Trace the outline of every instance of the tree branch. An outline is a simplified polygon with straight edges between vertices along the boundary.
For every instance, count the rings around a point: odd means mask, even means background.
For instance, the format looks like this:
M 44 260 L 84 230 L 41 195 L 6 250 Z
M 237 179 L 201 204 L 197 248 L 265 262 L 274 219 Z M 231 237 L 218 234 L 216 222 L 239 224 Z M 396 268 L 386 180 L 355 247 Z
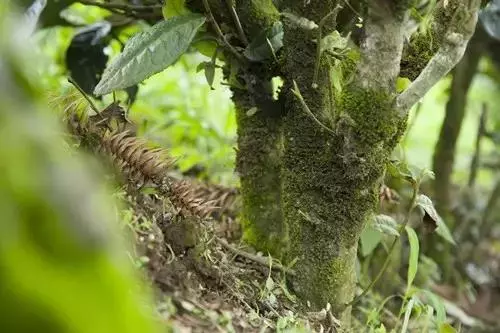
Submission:
M 470 0 L 468 5 L 459 3 L 453 14 L 453 18 L 445 35 L 441 46 L 437 52 L 415 80 L 406 90 L 397 97 L 397 105 L 402 114 L 406 114 L 414 104 L 418 102 L 439 80 L 451 71 L 460 60 L 464 54 L 468 43 L 474 32 L 477 21 L 480 4 L 481 0 Z

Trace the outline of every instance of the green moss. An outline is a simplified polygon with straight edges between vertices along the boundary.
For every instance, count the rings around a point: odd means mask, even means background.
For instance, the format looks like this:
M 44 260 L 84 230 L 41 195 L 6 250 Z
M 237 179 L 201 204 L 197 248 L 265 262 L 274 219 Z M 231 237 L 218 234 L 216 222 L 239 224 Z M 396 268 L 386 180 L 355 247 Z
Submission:
M 271 26 L 274 22 L 278 21 L 280 16 L 279 12 L 274 5 L 272 0 L 245 0 L 245 1 L 236 1 L 236 10 L 239 16 L 244 29 L 250 40 L 257 35 L 263 30 Z
M 396 133 L 398 128 L 399 118 L 397 109 L 393 105 L 393 96 L 383 92 L 379 92 L 355 88 L 345 92 L 341 98 L 339 106 L 343 113 L 349 116 L 354 123 L 353 129 L 355 133 L 356 138 L 368 146 L 384 143 Z
M 401 64 L 400 76 L 408 78 L 412 81 L 416 79 L 432 57 L 437 51 L 439 47 L 440 41 L 435 32 L 430 32 L 426 34 L 422 33 L 418 33 L 413 36 L 412 37 L 409 44 L 405 47 Z

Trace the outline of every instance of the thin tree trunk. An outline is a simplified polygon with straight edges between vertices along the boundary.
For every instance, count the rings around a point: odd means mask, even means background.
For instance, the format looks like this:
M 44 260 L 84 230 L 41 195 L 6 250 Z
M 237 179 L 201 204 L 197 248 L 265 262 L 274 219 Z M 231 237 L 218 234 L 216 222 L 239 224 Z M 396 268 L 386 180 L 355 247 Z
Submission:
M 451 180 L 455 158 L 455 153 L 459 135 L 465 115 L 467 100 L 467 94 L 477 69 L 484 47 L 482 30 L 478 28 L 468 47 L 464 56 L 454 70 L 449 101 L 446 106 L 446 112 L 445 116 L 438 140 L 435 147 L 433 161 L 433 169 L 436 175 L 434 183 L 435 199 L 438 210 L 445 214 L 449 210 L 450 206 L 450 190 Z
M 282 176 L 284 221 L 288 227 L 290 240 L 290 259 L 298 258 L 294 288 L 303 300 L 308 300 L 316 310 L 330 303 L 333 313 L 345 323 L 351 310 L 345 305 L 352 301 L 356 285 L 355 266 L 358 240 L 367 218 L 375 211 L 378 198 L 378 187 L 391 151 L 403 132 L 405 123 L 393 106 L 393 96 L 390 91 L 390 82 L 397 76 L 403 40 L 398 31 L 399 25 L 388 19 L 383 30 L 374 31 L 375 38 L 368 45 L 385 45 L 384 50 L 366 50 L 358 67 L 360 80 L 345 89 L 334 108 L 330 95 L 333 88 L 328 79 L 328 55 L 323 55 L 317 80 L 317 89 L 312 86 L 317 54 L 313 36 L 291 24 L 285 24 L 284 50 L 286 82 L 285 87 L 287 113 L 283 122 L 284 146 Z M 324 1 L 312 2 L 306 7 L 296 4 L 301 1 L 290 1 L 292 8 L 303 8 L 302 16 L 318 22 L 335 7 L 335 1 Z M 311 114 L 290 90 L 295 81 Z M 379 28 L 367 22 L 367 35 Z M 337 117 L 338 121 L 329 131 L 325 127 L 331 126 L 328 120 Z M 330 26 L 325 25 L 325 35 L 334 28 L 329 21 Z M 394 39 L 389 42 L 377 38 L 383 35 Z M 372 71 L 375 65 L 384 69 L 378 72 Z M 363 86 L 364 82 L 370 82 L 370 86 Z
M 240 177 L 243 203 L 242 221 L 243 231 L 243 239 L 257 249 L 279 258 L 286 250 L 287 238 L 286 229 L 282 222 L 280 169 L 281 165 L 281 125 L 282 111 L 279 103 L 272 100 L 272 91 L 269 83 L 261 79 L 250 80 L 246 82 L 256 82 L 250 91 L 235 91 L 233 97 L 236 107 L 238 146 L 236 165 L 236 169 Z

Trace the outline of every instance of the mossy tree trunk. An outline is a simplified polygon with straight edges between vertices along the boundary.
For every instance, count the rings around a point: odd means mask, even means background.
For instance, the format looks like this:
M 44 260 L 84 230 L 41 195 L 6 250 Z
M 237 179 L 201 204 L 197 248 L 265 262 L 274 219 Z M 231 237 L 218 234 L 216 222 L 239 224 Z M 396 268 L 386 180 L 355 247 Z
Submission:
M 280 18 L 284 28 L 283 46 L 276 58 L 259 64 L 243 64 L 237 77 L 246 84 L 247 90 L 234 90 L 238 127 L 238 149 L 237 168 L 241 175 L 247 238 L 259 248 L 280 252 L 272 247 L 279 234 L 283 243 L 288 242 L 287 260 L 297 259 L 293 288 L 304 302 L 308 300 L 314 309 L 324 308 L 329 302 L 335 315 L 347 323 L 356 285 L 355 264 L 359 236 L 367 220 L 377 207 L 379 185 L 391 153 L 405 129 L 408 111 L 438 80 L 449 72 L 462 56 L 476 23 L 479 0 L 466 4 L 459 0 L 449 0 L 446 26 L 443 30 L 443 41 L 427 65 L 403 93 L 398 94 L 396 90 L 404 42 L 404 27 L 407 21 L 412 1 L 382 0 L 355 2 L 363 16 L 363 39 L 347 57 L 341 57 L 344 74 L 341 91 L 333 88 L 330 70 L 335 61 L 333 53 L 317 51 L 318 28 L 305 27 L 307 20 L 324 23 L 321 28 L 323 36 L 343 27 L 336 27 L 334 15 L 329 15 L 343 1 L 329 0 L 279 0 L 280 11 L 294 14 L 280 17 L 272 0 L 242 0 L 234 2 L 248 40 Z M 270 99 L 269 81 L 272 76 L 281 76 L 284 81 L 279 104 Z M 223 9 L 216 11 L 217 19 L 229 26 L 235 22 Z M 347 7 L 339 15 L 354 15 Z M 259 110 L 252 116 L 248 111 L 255 107 Z M 214 6 L 221 6 L 219 1 L 208 0 Z M 343 16 L 338 22 L 353 22 Z
M 244 240 L 260 250 L 279 258 L 286 251 L 287 237 L 286 229 L 282 222 L 281 197 L 281 181 L 280 177 L 281 161 L 281 133 L 282 109 L 279 102 L 273 100 L 273 91 L 269 79 L 247 79 L 248 84 L 255 82 L 252 86 L 251 95 L 247 91 L 235 90 L 233 97 L 236 108 L 238 147 L 236 163 L 236 170 L 240 178 L 243 203 L 242 222 Z
M 285 25 L 284 49 L 286 82 L 296 81 L 306 104 L 319 121 L 328 124 L 328 112 L 337 120 L 330 131 L 322 128 L 306 112 L 292 92 L 288 92 L 286 114 L 283 125 L 284 143 L 283 172 L 282 176 L 284 221 L 288 225 L 290 241 L 290 258 L 298 258 L 296 269 L 295 291 L 304 299 L 309 300 L 316 309 L 331 304 L 336 314 L 341 317 L 348 312 L 345 307 L 353 298 L 356 280 L 354 270 L 359 236 L 367 219 L 375 210 L 378 197 L 378 187 L 390 154 L 403 130 L 406 116 L 395 108 L 395 81 L 398 74 L 403 42 L 401 22 L 394 13 L 386 13 L 376 24 L 368 17 L 365 28 L 368 35 L 374 32 L 361 49 L 361 58 L 354 71 L 355 79 L 333 102 L 330 96 L 333 88 L 328 78 L 329 64 L 334 60 L 324 53 L 321 59 L 317 88 L 312 87 L 316 58 L 314 36 L 298 28 L 292 23 Z M 336 6 L 334 1 L 319 1 L 304 7 L 298 5 L 298 1 L 288 1 L 289 5 L 300 9 L 300 15 L 318 22 Z M 335 28 L 332 21 L 324 30 L 325 35 Z M 369 13 L 373 14 L 374 8 L 368 8 Z

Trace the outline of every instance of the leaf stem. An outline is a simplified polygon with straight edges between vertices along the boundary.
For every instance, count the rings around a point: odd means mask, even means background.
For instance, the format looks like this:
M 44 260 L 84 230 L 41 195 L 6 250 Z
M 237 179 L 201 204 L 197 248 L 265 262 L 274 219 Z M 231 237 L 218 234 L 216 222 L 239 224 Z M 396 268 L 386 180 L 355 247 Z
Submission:
M 233 0 L 226 0 L 226 3 L 229 8 L 231 14 L 237 29 L 240 38 L 242 42 L 246 45 L 250 44 L 249 43 L 247 38 L 242 27 L 239 17 L 233 4 Z
M 298 87 L 297 83 L 293 80 L 294 88 L 293 90 L 292 88 L 292 93 L 296 96 L 300 103 L 305 113 L 311 117 L 316 123 L 324 129 L 333 134 L 335 134 L 335 132 L 322 123 L 312 112 L 306 103 Z
M 216 33 L 230 52 L 239 60 L 242 61 L 244 60 L 240 53 L 239 54 L 235 48 L 228 42 L 221 29 L 216 21 L 214 16 L 209 5 L 208 0 L 203 0 L 203 4 L 206 11 L 209 19 L 212 23 L 214 29 Z
M 313 77 L 313 80 L 312 87 L 316 89 L 318 85 L 317 86 L 317 81 L 319 73 L 319 69 L 321 60 L 322 49 L 321 45 L 322 37 L 322 29 L 327 20 L 333 15 L 336 22 L 336 18 L 338 13 L 342 8 L 342 6 L 338 5 L 333 9 L 333 10 L 324 17 L 321 20 L 318 26 L 317 42 L 316 55 L 316 59 Z

